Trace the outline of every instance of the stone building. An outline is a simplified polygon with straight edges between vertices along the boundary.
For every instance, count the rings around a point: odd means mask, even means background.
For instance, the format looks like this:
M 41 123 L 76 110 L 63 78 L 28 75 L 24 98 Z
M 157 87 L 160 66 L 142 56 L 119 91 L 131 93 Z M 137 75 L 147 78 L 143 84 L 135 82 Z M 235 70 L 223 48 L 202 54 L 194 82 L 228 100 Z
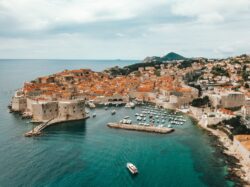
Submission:
M 19 112 L 24 112 L 26 110 L 27 104 L 26 99 L 25 97 L 21 95 L 22 96 L 15 95 L 12 99 L 11 105 L 11 109 L 14 111 Z
M 58 119 L 61 120 L 66 120 L 64 121 L 71 120 L 77 120 L 86 118 L 85 107 L 85 100 L 71 100 L 67 101 L 59 101 L 58 104 Z
M 32 104 L 32 107 L 33 121 L 40 122 L 45 122 L 49 120 L 55 119 L 58 115 L 58 102 L 54 101 L 55 102 L 40 102 Z
M 224 93 L 217 93 L 219 94 L 214 93 L 210 94 L 206 94 L 209 98 L 213 107 L 217 108 L 221 107 L 222 108 L 235 108 L 243 106 L 245 103 L 245 95 L 243 93 L 239 92 L 226 92 Z
M 245 95 L 243 93 L 239 92 L 229 92 L 221 94 L 221 107 L 226 108 L 234 108 L 243 106 L 245 101 Z

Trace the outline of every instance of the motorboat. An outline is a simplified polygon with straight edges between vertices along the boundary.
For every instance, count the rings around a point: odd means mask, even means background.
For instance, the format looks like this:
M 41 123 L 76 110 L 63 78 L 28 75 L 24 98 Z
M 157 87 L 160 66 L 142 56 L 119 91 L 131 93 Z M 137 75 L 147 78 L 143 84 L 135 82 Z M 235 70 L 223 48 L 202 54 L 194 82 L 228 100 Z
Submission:
M 143 120 L 142 119 L 142 118 L 138 116 L 137 119 L 139 121 Z
M 122 124 L 132 124 L 132 120 L 128 120 L 124 119 L 119 122 Z
M 138 170 L 134 164 L 128 162 L 126 165 L 127 169 L 133 174 L 137 174 L 138 172 Z
M 112 115 L 116 114 L 116 111 L 114 110 L 113 109 L 111 113 Z

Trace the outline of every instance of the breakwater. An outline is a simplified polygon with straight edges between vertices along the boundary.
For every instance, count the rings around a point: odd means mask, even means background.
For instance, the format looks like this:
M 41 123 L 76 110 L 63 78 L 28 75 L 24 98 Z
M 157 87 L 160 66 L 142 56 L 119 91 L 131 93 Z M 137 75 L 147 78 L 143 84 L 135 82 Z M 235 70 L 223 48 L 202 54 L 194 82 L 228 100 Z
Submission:
M 173 132 L 175 130 L 172 128 L 163 127 L 151 126 L 143 126 L 135 124 L 128 124 L 112 123 L 108 123 L 107 126 L 111 128 L 125 129 L 127 130 L 142 131 L 147 132 L 158 133 L 165 134 Z

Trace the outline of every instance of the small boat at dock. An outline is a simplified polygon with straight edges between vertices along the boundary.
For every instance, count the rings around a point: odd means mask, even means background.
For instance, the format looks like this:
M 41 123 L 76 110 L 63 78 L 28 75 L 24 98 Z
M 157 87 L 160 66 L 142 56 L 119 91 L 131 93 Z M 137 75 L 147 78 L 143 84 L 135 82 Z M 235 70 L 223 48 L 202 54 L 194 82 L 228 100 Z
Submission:
M 127 108 L 134 108 L 135 107 L 135 103 L 131 102 L 128 103 L 124 106 Z
M 127 163 L 126 166 L 131 173 L 133 174 L 137 174 L 138 172 L 138 170 L 135 165 L 131 163 Z

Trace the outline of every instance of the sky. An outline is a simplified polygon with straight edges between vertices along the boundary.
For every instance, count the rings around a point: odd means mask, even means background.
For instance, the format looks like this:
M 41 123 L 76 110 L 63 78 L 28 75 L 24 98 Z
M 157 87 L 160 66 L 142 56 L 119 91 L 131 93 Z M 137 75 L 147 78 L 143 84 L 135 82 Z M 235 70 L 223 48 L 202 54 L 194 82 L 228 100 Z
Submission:
M 221 58 L 243 54 L 250 54 L 250 0 L 0 0 L 0 58 L 23 59 L 142 59 L 148 56 L 162 56 L 169 52 L 175 52 L 187 57 L 196 57 Z

